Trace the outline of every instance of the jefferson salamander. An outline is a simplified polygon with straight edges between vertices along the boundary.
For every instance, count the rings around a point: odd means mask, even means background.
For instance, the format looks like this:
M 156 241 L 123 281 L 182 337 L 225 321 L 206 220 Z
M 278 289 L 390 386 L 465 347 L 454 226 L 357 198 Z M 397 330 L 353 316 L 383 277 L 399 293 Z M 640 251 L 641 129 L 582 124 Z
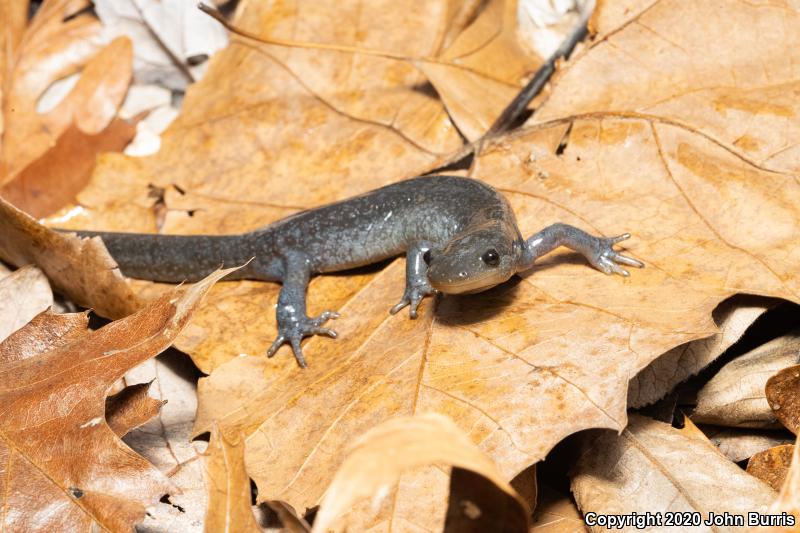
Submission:
M 248 263 L 229 278 L 282 282 L 276 313 L 279 334 L 267 352 L 270 357 L 288 341 L 301 368 L 307 365 L 300 346 L 303 337 L 320 334 L 335 338 L 336 333 L 322 325 L 339 314 L 329 310 L 313 318 L 306 314 L 306 290 L 311 274 L 341 271 L 370 264 L 406 253 L 406 282 L 403 297 L 390 311 L 393 315 L 408 305 L 413 319 L 422 298 L 438 291 L 449 294 L 477 292 L 504 282 L 518 272 L 531 268 L 536 259 L 562 245 L 582 254 L 592 266 L 605 273 L 629 275 L 619 264 L 643 268 L 642 262 L 615 252 L 613 245 L 630 237 L 628 233 L 608 238 L 593 236 L 575 227 L 557 222 L 525 240 L 521 235 L 513 212 L 505 198 L 492 187 L 473 179 L 451 176 L 424 176 L 395 183 L 349 199 L 303 211 L 243 235 L 167 235 L 85 231 L 76 232 L 83 237 L 100 236 L 125 276 L 161 282 L 197 281 L 224 264 L 228 265 Z

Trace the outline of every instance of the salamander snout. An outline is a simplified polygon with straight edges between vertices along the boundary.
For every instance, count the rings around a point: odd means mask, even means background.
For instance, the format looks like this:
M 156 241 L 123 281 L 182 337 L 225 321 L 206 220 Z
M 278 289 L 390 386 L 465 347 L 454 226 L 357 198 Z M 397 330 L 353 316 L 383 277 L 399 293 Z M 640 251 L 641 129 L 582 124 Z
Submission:
M 495 233 L 489 233 L 484 235 L 476 234 L 463 235 L 449 242 L 444 248 L 426 256 L 429 281 L 434 288 L 444 293 L 453 294 L 478 292 L 487 289 L 505 281 L 515 273 L 517 260 L 513 243 L 507 243 Z

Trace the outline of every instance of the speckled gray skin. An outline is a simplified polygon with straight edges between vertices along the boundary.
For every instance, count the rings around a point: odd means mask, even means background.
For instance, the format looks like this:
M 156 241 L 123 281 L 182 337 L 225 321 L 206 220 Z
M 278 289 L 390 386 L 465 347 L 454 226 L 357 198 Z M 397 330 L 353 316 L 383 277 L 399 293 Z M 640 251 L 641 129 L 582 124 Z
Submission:
M 411 318 L 416 318 L 418 305 L 424 296 L 440 291 L 446 293 L 478 292 L 503 282 L 516 273 L 530 268 L 538 257 L 562 245 L 582 253 L 593 266 L 604 272 L 628 275 L 617 263 L 641 268 L 643 263 L 613 251 L 613 244 L 630 237 L 626 234 L 611 238 L 595 237 L 566 224 L 554 224 L 525 240 L 520 234 L 513 211 L 501 193 L 476 180 L 450 176 L 427 176 L 395 183 L 357 197 L 301 212 L 247 234 L 214 236 L 208 235 L 179 236 L 100 232 L 78 232 L 83 236 L 100 236 L 126 276 L 164 282 L 197 281 L 222 265 L 249 264 L 228 276 L 234 279 L 276 280 L 283 284 L 277 304 L 278 336 L 267 353 L 271 357 L 283 343 L 289 342 L 301 367 L 307 366 L 299 343 L 304 336 L 320 334 L 336 337 L 336 333 L 322 325 L 339 314 L 329 311 L 313 318 L 306 315 L 306 289 L 311 274 L 340 271 L 361 266 L 406 253 L 406 288 L 400 302 L 390 310 L 392 314 L 409 305 Z

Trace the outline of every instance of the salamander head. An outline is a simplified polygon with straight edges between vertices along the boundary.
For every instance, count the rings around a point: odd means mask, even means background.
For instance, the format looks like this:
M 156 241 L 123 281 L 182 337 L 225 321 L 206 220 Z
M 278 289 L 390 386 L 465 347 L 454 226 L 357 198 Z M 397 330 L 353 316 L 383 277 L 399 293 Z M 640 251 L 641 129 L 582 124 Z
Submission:
M 434 288 L 447 294 L 472 293 L 482 291 L 504 282 L 516 273 L 523 243 L 516 228 L 511 228 L 504 224 L 492 223 L 472 229 L 451 239 L 442 249 L 433 249 L 427 257 L 429 281 Z

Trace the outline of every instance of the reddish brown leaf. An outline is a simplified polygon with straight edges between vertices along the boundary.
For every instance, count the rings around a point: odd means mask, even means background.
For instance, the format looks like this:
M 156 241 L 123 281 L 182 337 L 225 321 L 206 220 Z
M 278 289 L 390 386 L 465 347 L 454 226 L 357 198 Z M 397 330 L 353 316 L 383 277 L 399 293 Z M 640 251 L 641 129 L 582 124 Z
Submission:
M 128 386 L 118 393 L 106 399 L 105 416 L 108 424 L 112 431 L 121 437 L 133 429 L 145 423 L 158 414 L 161 408 L 167 400 L 158 400 L 149 396 L 148 392 L 152 382 Z
M 4 125 L 0 147 L 0 184 L 9 181 L 18 172 L 49 149 L 57 137 L 73 122 L 86 133 L 97 133 L 105 128 L 114 116 L 126 93 L 132 74 L 132 54 L 130 41 L 124 37 L 117 38 L 100 50 L 100 40 L 96 38 L 100 28 L 97 19 L 86 11 L 88 0 L 46 0 L 41 6 L 25 31 L 7 64 L 10 68 L 4 72 L 2 109 Z M 81 75 L 73 90 L 53 109 L 41 114 L 37 109 L 40 97 L 52 83 L 82 70 Z
M 767 400 L 774 416 L 787 428 L 797 435 L 800 434 L 800 364 L 783 369 L 767 380 L 765 388 Z
M 88 313 L 53 314 L 51 310 L 46 310 L 36 316 L 24 326 L 6 338 L 0 345 L 0 364 L 25 359 L 58 347 L 72 343 L 85 334 L 88 326 Z
M 112 121 L 106 129 L 94 135 L 85 133 L 73 123 L 57 139 L 54 146 L 33 162 L 0 189 L 0 195 L 15 206 L 36 218 L 47 216 L 70 202 L 74 202 L 76 194 L 86 186 L 95 164 L 97 153 L 108 151 L 121 151 L 134 136 L 136 129 L 135 124 L 117 118 Z
M 69 344 L 56 347 L 38 356 L 0 364 L 0 474 L 4 487 L 0 494 L 3 530 L 26 531 L 71 531 L 88 530 L 92 524 L 114 531 L 132 528 L 144 515 L 145 508 L 172 487 L 162 473 L 123 444 L 106 423 L 104 417 L 106 392 L 128 369 L 164 350 L 186 324 L 199 301 L 213 283 L 230 270 L 216 272 L 204 280 L 184 290 L 164 295 L 137 313 L 92 332 Z
M 783 485 L 790 466 L 794 450 L 794 444 L 788 444 L 774 447 L 756 454 L 749 459 L 746 470 L 750 474 L 765 482 L 778 492 Z

